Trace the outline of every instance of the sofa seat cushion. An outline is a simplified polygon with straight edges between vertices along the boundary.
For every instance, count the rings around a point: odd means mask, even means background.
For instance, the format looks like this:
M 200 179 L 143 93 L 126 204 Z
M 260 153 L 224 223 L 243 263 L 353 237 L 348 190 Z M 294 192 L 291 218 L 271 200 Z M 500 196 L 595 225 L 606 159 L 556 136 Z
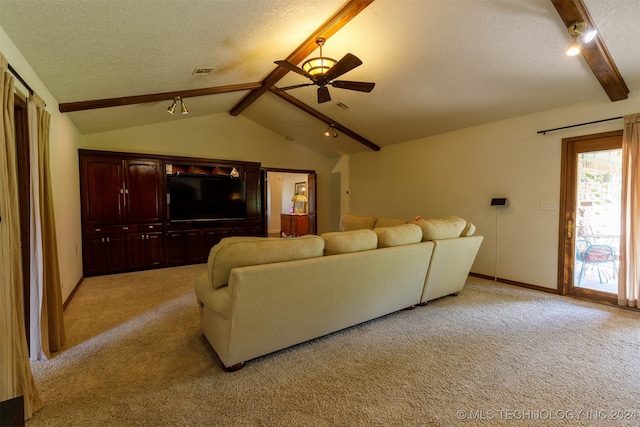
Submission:
M 395 226 L 375 228 L 373 231 L 378 235 L 378 248 L 383 248 L 417 243 L 421 242 L 423 234 L 421 228 L 414 224 L 404 224 Z
M 300 237 L 291 238 L 261 237 L 231 237 L 223 239 L 211 249 L 208 260 L 208 276 L 212 287 L 216 289 L 225 286 L 228 282 L 231 269 L 238 267 L 273 263 L 310 258 L 323 256 L 324 241 L 321 237 L 313 235 L 307 235 Z
M 339 230 L 342 231 L 350 231 L 355 230 L 366 229 L 370 230 L 374 228 L 376 221 L 376 217 L 372 216 L 362 216 L 350 214 L 345 214 L 341 219 Z
M 402 219 L 387 217 L 378 217 L 376 219 L 374 228 L 392 227 L 409 223 L 409 221 Z
M 368 229 L 360 229 L 341 232 L 331 232 L 322 234 L 321 237 L 324 241 L 324 255 L 330 255 L 357 252 L 375 249 L 377 248 L 378 240 L 377 234 L 373 231 Z
M 423 231 L 422 241 L 447 239 L 460 237 L 467 226 L 467 221 L 457 216 L 450 216 L 445 218 L 431 219 L 419 219 L 416 223 Z

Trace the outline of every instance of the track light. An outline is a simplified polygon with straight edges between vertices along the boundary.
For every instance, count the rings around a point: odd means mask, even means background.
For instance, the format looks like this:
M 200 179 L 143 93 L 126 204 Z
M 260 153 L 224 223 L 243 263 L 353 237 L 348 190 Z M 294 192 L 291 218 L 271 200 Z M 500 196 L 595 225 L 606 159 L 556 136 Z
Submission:
M 168 113 L 173 114 L 174 114 L 175 110 L 177 106 L 177 102 L 180 101 L 180 108 L 181 114 L 188 114 L 188 110 L 183 100 L 179 96 L 174 98 L 172 103 L 168 109 L 167 108 Z
M 573 38 L 573 39 L 566 52 L 566 54 L 570 56 L 574 56 L 578 55 L 581 51 L 582 45 L 589 42 L 593 40 L 597 34 L 597 31 L 588 27 L 584 21 L 576 21 L 567 28 L 568 32 Z
M 338 134 L 333 124 L 330 124 L 326 131 L 325 131 L 324 135 L 328 137 L 332 136 L 335 138 L 339 137 L 338 136 Z
M 176 108 L 177 103 L 175 99 L 174 98 L 173 102 L 167 110 L 169 114 L 174 114 L 174 112 Z

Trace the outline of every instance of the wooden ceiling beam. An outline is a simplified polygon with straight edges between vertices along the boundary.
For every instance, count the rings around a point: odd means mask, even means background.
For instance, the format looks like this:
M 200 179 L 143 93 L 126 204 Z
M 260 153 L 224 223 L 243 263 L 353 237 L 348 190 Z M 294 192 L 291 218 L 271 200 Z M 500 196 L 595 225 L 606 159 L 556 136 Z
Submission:
M 262 84 L 261 82 L 248 83 L 205 88 L 188 90 L 176 91 L 152 94 L 122 97 L 105 99 L 64 103 L 59 103 L 59 111 L 62 113 L 112 107 L 164 101 L 169 101 L 178 96 L 184 99 L 188 98 L 232 92 L 250 90 L 260 88 Z
M 627 99 L 629 90 L 625 82 L 613 60 L 604 42 L 598 33 L 592 41 L 583 45 L 581 51 L 583 56 L 612 102 Z M 590 28 L 597 29 L 585 5 L 582 0 L 551 0 L 566 27 L 568 27 L 577 21 L 584 21 Z
M 316 40 L 321 37 L 328 39 L 374 1 L 375 0 L 351 0 L 346 3 L 326 21 L 297 48 L 285 60 L 291 63 L 298 64 L 317 49 Z M 230 112 L 231 116 L 236 116 L 240 114 L 288 73 L 290 71 L 278 65 L 262 82 L 261 88 L 253 90 L 234 107 Z
M 272 93 L 308 114 L 329 125 L 333 125 L 335 129 L 348 136 L 360 143 L 375 151 L 380 151 L 380 147 L 374 143 L 354 132 L 327 116 L 323 114 L 289 94 L 283 91 L 272 90 Z M 272 89 L 276 89 L 274 86 Z

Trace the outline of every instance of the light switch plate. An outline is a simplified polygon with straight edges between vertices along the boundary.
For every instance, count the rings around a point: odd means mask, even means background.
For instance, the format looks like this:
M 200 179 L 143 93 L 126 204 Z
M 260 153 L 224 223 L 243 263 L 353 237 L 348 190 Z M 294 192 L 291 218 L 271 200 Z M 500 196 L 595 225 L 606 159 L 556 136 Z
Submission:
M 541 201 L 540 206 L 540 210 L 554 211 L 557 209 L 557 205 L 556 201 Z

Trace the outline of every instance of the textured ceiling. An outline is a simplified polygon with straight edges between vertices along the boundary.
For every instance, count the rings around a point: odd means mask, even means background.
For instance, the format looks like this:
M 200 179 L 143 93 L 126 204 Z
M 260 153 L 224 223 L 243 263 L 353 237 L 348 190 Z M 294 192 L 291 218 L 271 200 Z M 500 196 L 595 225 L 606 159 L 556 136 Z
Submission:
M 609 99 L 582 57 L 568 57 L 563 53 L 571 39 L 550 0 L 376 0 L 325 43 L 324 55 L 339 59 L 349 51 L 359 57 L 364 64 L 341 77 L 346 80 L 374 81 L 377 87 L 369 94 L 331 88 L 332 102 L 317 105 L 315 87 L 298 88 L 288 93 L 380 146 L 384 146 L 465 127 L 594 99 Z M 286 58 L 345 2 L 341 0 L 194 0 L 184 1 L 162 0 L 0 0 L 0 25 L 59 103 L 131 96 L 262 81 L 275 67 L 273 61 Z M 640 90 L 640 0 L 583 0 L 630 91 Z M 187 116 L 166 114 L 169 101 L 67 113 L 83 134 L 230 111 L 248 93 L 244 91 L 185 99 L 191 113 Z M 266 93 L 241 115 L 330 157 L 369 149 L 344 135 L 329 142 L 322 133 L 327 126 L 270 93 Z M 276 85 L 280 87 L 308 82 L 304 77 L 291 72 Z M 192 76 L 194 68 L 213 67 L 212 75 Z M 351 108 L 341 112 L 335 105 L 340 100 Z

